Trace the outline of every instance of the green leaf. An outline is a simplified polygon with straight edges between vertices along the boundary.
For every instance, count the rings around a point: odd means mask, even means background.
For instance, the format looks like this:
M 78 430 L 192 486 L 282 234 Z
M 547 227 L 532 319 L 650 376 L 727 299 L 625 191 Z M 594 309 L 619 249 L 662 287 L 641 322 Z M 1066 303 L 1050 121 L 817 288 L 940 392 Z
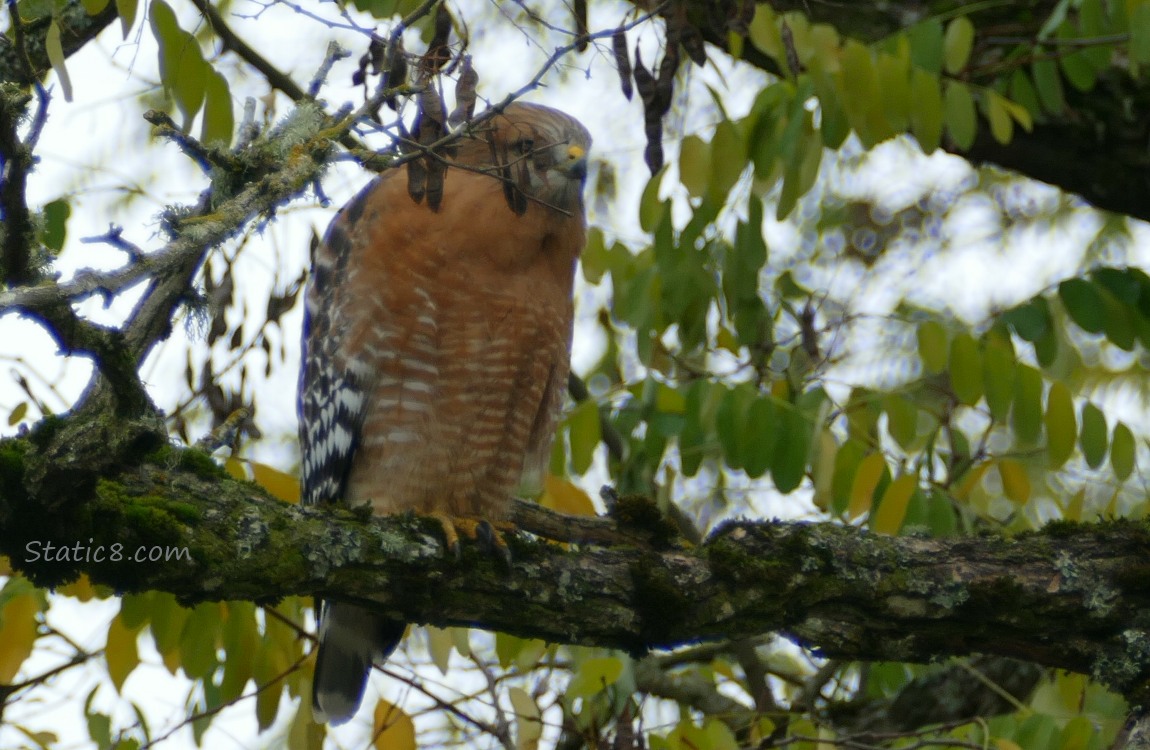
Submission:
M 783 62 L 786 57 L 786 50 L 782 40 L 777 17 L 769 5 L 761 4 L 755 7 L 754 17 L 748 28 L 748 34 L 753 44 L 759 49 L 779 62 Z
M 1130 21 L 1130 28 L 1131 38 L 1129 47 L 1131 56 L 1136 63 L 1143 65 L 1150 64 L 1150 4 L 1140 2 L 1135 9 Z
M 953 19 L 946 28 L 944 39 L 944 52 L 945 68 L 948 73 L 955 75 L 962 71 L 966 66 L 971 53 L 975 32 L 974 24 L 965 16 L 960 16 Z
M 1057 65 L 1052 59 L 1042 59 L 1035 62 L 1032 67 L 1032 72 L 1039 99 L 1045 109 L 1052 114 L 1060 114 L 1064 111 L 1066 106 L 1060 77 Z
M 140 0 L 116 0 L 116 6 L 121 22 L 121 26 L 123 38 L 127 39 L 136 17 Z
M 960 150 L 967 150 L 973 143 L 976 131 L 975 106 L 968 87 L 962 82 L 952 80 L 947 83 L 945 98 L 945 120 L 948 132 Z
M 867 452 L 867 448 L 861 441 L 850 439 L 844 442 L 835 455 L 835 459 L 831 482 L 834 514 L 841 515 L 847 512 L 852 495 L 853 483 L 861 462 Z
M 805 475 L 813 436 L 813 430 L 811 420 L 797 408 L 785 403 L 776 404 L 775 414 L 779 416 L 778 437 L 773 454 L 771 473 L 773 481 L 779 492 L 786 494 L 796 489 L 801 483 Z
M 744 469 L 751 478 L 757 478 L 763 475 L 770 467 L 780 432 L 776 424 L 780 419 L 771 397 L 766 396 L 757 398 L 752 402 L 748 411 L 743 440 Z
M 711 173 L 711 155 L 710 146 L 696 135 L 690 135 L 683 139 L 680 150 L 679 161 L 680 181 L 693 197 L 700 197 L 706 192 Z
M 579 262 L 583 276 L 587 282 L 593 285 L 599 284 L 608 267 L 611 257 L 605 245 L 605 240 L 601 229 L 597 227 L 588 227 L 585 246 L 579 258 Z
M 934 18 L 930 18 L 906 29 L 911 46 L 911 57 L 914 66 L 936 76 L 941 72 L 943 60 L 944 34 L 941 22 Z
M 1047 447 L 1049 468 L 1056 469 L 1062 466 L 1073 453 L 1077 436 L 1077 425 L 1074 412 L 1072 396 L 1068 387 L 1062 381 L 1056 381 L 1051 385 L 1045 418 L 1045 424 L 1048 438 Z
M 990 125 L 991 133 L 995 140 L 1004 145 L 1009 144 L 1012 138 L 1013 130 L 1013 123 L 1004 98 L 993 90 L 988 90 L 983 100 L 988 121 Z
M 1043 380 L 1039 371 L 1027 365 L 1021 364 L 1017 368 L 1014 388 L 1015 394 L 1012 415 L 1012 425 L 1020 443 L 1024 445 L 1031 445 L 1036 443 L 1041 433 Z
M 978 403 L 983 393 L 983 368 L 982 359 L 977 342 L 968 334 L 964 332 L 955 336 L 951 344 L 949 363 L 951 386 L 956 398 L 965 405 L 972 406 Z
M 201 143 L 226 148 L 231 144 L 234 127 L 234 116 L 229 85 L 223 75 L 208 65 L 204 97 L 204 111 L 201 136 Z
M 947 346 L 947 334 L 945 329 L 938 321 L 924 321 L 917 329 L 917 336 L 919 355 L 927 372 L 933 374 L 941 373 L 946 369 L 948 353 Z
M 887 415 L 887 429 L 891 436 L 901 448 L 909 451 L 917 437 L 918 409 L 911 401 L 896 394 L 890 394 L 884 401 L 884 409 Z
M 930 154 L 939 147 L 943 126 L 943 105 L 939 77 L 919 68 L 914 68 L 911 74 L 911 98 L 912 108 L 910 114 L 912 131 L 924 153 Z
M 748 158 L 745 140 L 737 125 L 729 120 L 724 119 L 718 125 L 709 147 L 711 164 L 710 189 L 716 200 L 722 200 L 742 174 L 747 165 Z
M 904 48 L 902 55 L 878 53 L 876 63 L 876 72 L 883 105 L 883 114 L 893 130 L 897 132 L 905 131 L 910 124 L 911 98 L 911 85 L 909 48 Z
M 1030 342 L 1036 342 L 1051 329 L 1051 321 L 1048 303 L 1044 297 L 1039 296 L 1002 314 L 1003 321 L 1009 325 L 1020 338 Z
M 1076 278 L 1072 278 L 1062 282 L 1059 286 L 1059 295 L 1070 317 L 1080 328 L 1089 333 L 1099 333 L 1103 331 L 1106 323 L 1102 298 L 1097 288 L 1087 280 Z
M 1027 109 L 1032 118 L 1041 114 L 1042 107 L 1036 90 L 1029 75 L 1023 70 L 1018 70 L 1012 75 L 1009 95 L 1011 99 Z
M 717 435 L 722 446 L 726 464 L 733 469 L 741 469 L 743 465 L 745 425 L 750 403 L 755 397 L 755 393 L 749 386 L 741 385 L 727 391 L 716 411 L 715 422 Z
M 82 4 L 87 14 L 91 16 L 97 15 L 107 7 L 109 0 L 82 0 Z
M 1122 422 L 1118 422 L 1114 429 L 1111 444 L 1111 463 L 1115 476 L 1121 481 L 1127 479 L 1131 474 L 1135 465 L 1136 457 L 1136 448 L 1133 435 L 1129 427 Z
M 54 18 L 50 23 L 45 38 L 45 50 L 51 66 L 58 78 L 63 95 L 66 102 L 72 102 L 72 86 L 66 66 L 66 61 L 61 42 L 61 31 Z
M 659 199 L 660 186 L 664 172 L 665 168 L 651 177 L 643 192 L 640 203 L 639 212 L 640 226 L 644 232 L 652 233 L 661 221 L 668 208 L 668 203 Z
M 792 157 L 785 170 L 783 184 L 776 209 L 776 218 L 781 221 L 789 215 L 801 197 L 809 191 L 816 179 L 823 149 L 821 139 L 804 129 L 801 145 L 802 152 Z
M 1083 0 L 1079 8 L 1079 21 L 1081 32 L 1084 37 L 1102 37 L 1111 31 L 1111 25 L 1106 16 L 1106 11 L 1103 7 L 1103 0 Z M 1100 72 L 1110 67 L 1110 63 L 1114 52 L 1113 46 L 1108 44 L 1091 44 L 1081 51 L 1094 68 Z
M 1015 357 L 1008 338 L 1004 341 L 994 338 L 988 337 L 983 354 L 983 372 L 985 396 L 989 411 L 996 422 L 1003 423 L 1007 420 L 1014 397 Z
M 1091 402 L 1085 402 L 1082 409 L 1082 426 L 1079 444 L 1088 465 L 1092 468 L 1097 468 L 1101 465 L 1105 458 L 1108 446 L 1108 435 L 1106 421 L 1102 411 Z
M 208 68 L 196 39 L 179 27 L 174 13 L 164 0 L 152 0 L 149 13 L 153 33 L 159 45 L 159 60 L 161 79 L 166 90 L 170 92 L 184 117 L 183 126 L 185 130 L 190 126 L 191 121 L 202 107 Z
M 619 680 L 623 670 L 623 662 L 621 658 L 615 657 L 601 657 L 587 659 L 581 664 L 569 683 L 567 687 L 567 697 L 571 699 L 579 697 L 585 698 L 595 695 Z
M 180 641 L 180 650 L 184 672 L 191 679 L 207 677 L 218 665 L 216 654 L 216 640 L 220 625 L 219 603 L 213 602 L 206 602 L 198 605 L 192 610 L 184 626 Z
M 48 249 L 58 252 L 63 249 L 66 236 L 66 224 L 70 214 L 70 204 L 65 200 L 61 198 L 46 204 L 43 209 L 43 229 L 41 233 L 41 240 Z
M 598 405 L 594 399 L 588 399 L 577 406 L 570 414 L 567 419 L 569 425 L 572 468 L 578 474 L 585 474 L 592 464 L 595 450 L 601 441 L 600 420 Z
M 1061 68 L 1066 78 L 1072 86 L 1082 92 L 1088 92 L 1094 88 L 1096 81 L 1096 70 L 1090 59 L 1082 50 L 1062 54 L 1058 59 Z M 1070 22 L 1062 25 L 1056 35 L 1058 39 L 1065 41 L 1076 41 L 1078 36 Z
M 843 106 L 852 127 L 867 149 L 889 136 L 888 129 L 880 124 L 882 118 L 878 111 L 881 106 L 881 98 L 873 54 L 870 48 L 854 40 L 848 40 L 844 46 L 842 56 L 842 69 L 844 96 Z

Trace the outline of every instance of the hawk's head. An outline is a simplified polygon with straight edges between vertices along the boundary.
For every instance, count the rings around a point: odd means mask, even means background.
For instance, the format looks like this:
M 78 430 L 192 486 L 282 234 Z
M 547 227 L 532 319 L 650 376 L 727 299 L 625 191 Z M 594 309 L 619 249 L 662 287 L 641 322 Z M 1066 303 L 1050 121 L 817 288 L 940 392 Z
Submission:
M 587 159 L 591 144 L 590 134 L 580 122 L 561 111 L 540 105 L 513 102 L 500 114 L 476 127 L 475 138 L 460 148 L 459 160 L 479 166 L 493 167 L 495 175 L 504 182 L 504 191 L 510 206 L 518 214 L 523 214 L 531 202 L 571 215 L 580 215 L 582 211 L 582 189 L 587 169 Z

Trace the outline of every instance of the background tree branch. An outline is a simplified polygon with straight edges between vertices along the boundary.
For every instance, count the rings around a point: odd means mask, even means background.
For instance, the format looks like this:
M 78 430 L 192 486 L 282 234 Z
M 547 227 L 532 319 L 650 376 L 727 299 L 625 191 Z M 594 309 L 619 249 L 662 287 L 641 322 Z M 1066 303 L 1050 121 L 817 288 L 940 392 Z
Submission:
M 977 165 L 991 164 L 1078 194 L 1098 208 L 1150 221 L 1150 154 L 1144 146 L 1150 136 L 1150 123 L 1142 115 L 1150 104 L 1150 80 L 1133 77 L 1116 67 L 1085 94 L 1070 86 L 1065 87 L 1066 105 L 1062 112 L 1037 119 L 1032 130 L 1017 129 L 1009 143 L 1002 145 L 983 128 L 971 148 L 962 149 L 944 140 L 943 147 Z M 1028 23 L 1020 27 L 1016 8 L 1011 4 L 989 4 L 973 9 L 949 0 L 908 0 L 892 3 L 846 3 L 772 2 L 771 6 L 779 13 L 791 11 L 808 16 L 812 22 L 830 24 L 845 36 L 870 44 L 930 18 L 945 21 L 968 11 L 980 30 L 1010 29 L 1010 43 L 1023 39 L 1037 40 L 1040 28 L 1058 3 L 1047 0 L 1027 5 Z M 751 2 L 712 3 L 691 0 L 667 4 L 661 14 L 669 23 L 687 24 L 705 41 L 726 52 L 732 52 L 730 31 L 733 18 L 749 19 Z M 743 61 L 783 78 L 788 72 L 748 42 L 737 51 Z M 975 50 L 988 51 L 1000 44 L 994 36 L 975 40 Z

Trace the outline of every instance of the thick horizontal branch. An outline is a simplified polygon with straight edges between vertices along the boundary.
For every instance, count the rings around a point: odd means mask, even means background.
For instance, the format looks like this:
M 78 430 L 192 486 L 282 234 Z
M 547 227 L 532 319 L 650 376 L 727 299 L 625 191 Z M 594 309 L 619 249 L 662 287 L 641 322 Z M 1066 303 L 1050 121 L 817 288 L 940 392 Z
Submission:
M 170 591 L 186 602 L 221 599 L 272 600 L 295 594 L 362 602 L 409 621 L 439 625 L 471 625 L 550 641 L 622 648 L 636 653 L 705 639 L 740 638 L 776 630 L 828 656 L 853 660 L 925 661 L 980 651 L 1088 673 L 1136 699 L 1150 670 L 1150 577 L 1146 573 L 1150 535 L 1144 523 L 1116 522 L 1098 525 L 1052 524 L 1043 532 L 1017 536 L 938 539 L 882 536 L 840 525 L 754 522 L 729 523 L 698 548 L 676 543 L 659 531 L 650 542 L 569 547 L 520 535 L 509 538 L 514 561 L 510 569 L 473 545 L 465 545 L 461 561 L 446 554 L 436 521 L 411 515 L 369 520 L 347 511 L 302 508 L 268 499 L 257 487 L 228 479 L 202 454 L 167 448 L 117 477 L 91 483 L 91 494 L 40 499 L 25 492 L 23 471 L 37 449 L 33 440 L 0 442 L 0 553 L 41 586 L 57 586 L 81 573 L 120 592 Z M 145 558 L 187 548 L 185 559 L 139 561 Z M 642 538 L 642 528 L 622 532 Z

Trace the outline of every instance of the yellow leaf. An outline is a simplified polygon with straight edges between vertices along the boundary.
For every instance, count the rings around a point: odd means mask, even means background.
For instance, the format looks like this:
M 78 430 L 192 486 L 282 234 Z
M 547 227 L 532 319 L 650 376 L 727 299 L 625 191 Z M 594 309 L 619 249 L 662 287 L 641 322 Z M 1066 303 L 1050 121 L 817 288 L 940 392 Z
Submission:
M 572 515 L 596 515 L 596 510 L 589 496 L 581 489 L 568 480 L 548 474 L 544 480 L 544 491 L 539 500 L 541 506 Z
M 517 750 L 535 750 L 538 746 L 542 733 L 542 718 L 536 702 L 529 693 L 518 687 L 511 687 L 508 691 L 511 704 L 516 715 L 517 733 Z
M 1031 485 L 1025 469 L 1019 462 L 1011 459 L 1003 459 L 998 462 L 998 467 L 1003 486 L 1004 493 L 1008 499 L 1019 505 L 1025 504 L 1029 499 L 1031 491 Z
M 56 21 L 52 20 L 45 37 L 45 51 L 50 63 L 58 78 L 63 95 L 66 102 L 72 102 L 72 86 L 65 62 L 66 58 L 63 51 L 61 40 L 61 31 Z
M 23 420 L 28 410 L 28 402 L 24 401 L 17 405 L 12 411 L 9 416 L 8 421 L 8 426 L 14 426 Z
M 0 613 L 0 684 L 12 683 L 21 666 L 31 653 L 37 636 L 37 623 L 34 617 L 39 610 L 39 605 L 33 592 L 12 596 Z
M 138 631 L 129 629 L 123 624 L 121 617 L 117 615 L 112 621 L 108 630 L 105 651 L 105 657 L 110 677 L 118 692 L 122 692 L 122 686 L 127 678 L 139 663 L 137 644 Z
M 848 510 L 848 518 L 852 520 L 858 518 L 871 509 L 873 502 L 873 495 L 886 467 L 885 459 L 881 453 L 872 453 L 861 461 L 856 472 L 852 485 Z
M 1083 509 L 1085 497 L 1085 488 L 1078 490 L 1071 499 L 1064 513 L 1064 518 L 1073 521 L 1081 521 L 1083 516 Z
M 973 467 L 962 478 L 952 492 L 952 495 L 957 499 L 964 502 L 968 500 L 972 492 L 981 480 L 983 476 L 990 466 L 990 463 L 986 462 Z
M 427 625 L 425 629 L 427 637 L 428 649 L 432 661 L 442 674 L 447 675 L 452 648 L 452 637 L 448 630 Z
M 300 502 L 299 487 L 299 481 L 297 477 L 261 463 L 255 462 L 248 462 L 251 468 L 254 482 L 262 487 L 275 497 L 285 502 L 296 504 Z
M 890 483 L 883 495 L 877 511 L 873 514 L 870 520 L 870 526 L 875 532 L 892 535 L 897 534 L 903 523 L 909 502 L 918 485 L 916 476 L 910 474 L 900 476 Z
M 373 747 L 379 750 L 416 750 L 414 725 L 411 718 L 400 709 L 382 698 L 377 704 L 374 712 L 373 731 Z
M 453 627 L 448 630 L 452 638 L 452 641 L 456 651 L 464 658 L 471 658 L 470 637 L 470 629 L 463 627 Z
M 819 435 L 814 459 L 812 463 L 812 473 L 814 489 L 813 501 L 821 510 L 827 510 L 833 505 L 833 484 L 835 461 L 838 450 L 838 446 L 832 433 L 828 430 L 822 430 Z
M 82 602 L 86 602 L 96 597 L 97 594 L 86 574 L 81 574 L 77 580 L 71 583 L 57 589 L 57 593 L 73 597 Z M 0 575 L 4 574 L 3 570 L 0 570 Z
M 596 694 L 617 681 L 622 674 L 623 666 L 623 660 L 618 657 L 599 657 L 587 659 L 583 662 L 568 685 L 567 691 L 568 697 L 588 697 Z
M 286 745 L 287 750 L 323 750 L 326 731 L 325 725 L 316 723 L 312 713 L 311 702 L 311 690 L 310 679 L 303 683 L 301 690 L 301 698 L 296 713 L 288 730 Z
M 995 745 L 998 750 L 1022 750 L 1022 748 L 1016 743 L 1011 740 L 1000 738 L 995 738 Z
M 283 694 L 283 682 L 279 680 L 289 666 L 280 648 L 264 648 L 259 650 L 253 665 L 253 677 L 257 686 L 264 689 L 259 690 L 256 697 L 256 714 L 259 730 L 264 731 L 273 724 L 278 713 L 280 701 Z
M 234 479 L 240 481 L 252 481 L 252 479 L 246 462 L 235 458 L 227 458 L 224 463 L 224 469 L 227 474 Z

